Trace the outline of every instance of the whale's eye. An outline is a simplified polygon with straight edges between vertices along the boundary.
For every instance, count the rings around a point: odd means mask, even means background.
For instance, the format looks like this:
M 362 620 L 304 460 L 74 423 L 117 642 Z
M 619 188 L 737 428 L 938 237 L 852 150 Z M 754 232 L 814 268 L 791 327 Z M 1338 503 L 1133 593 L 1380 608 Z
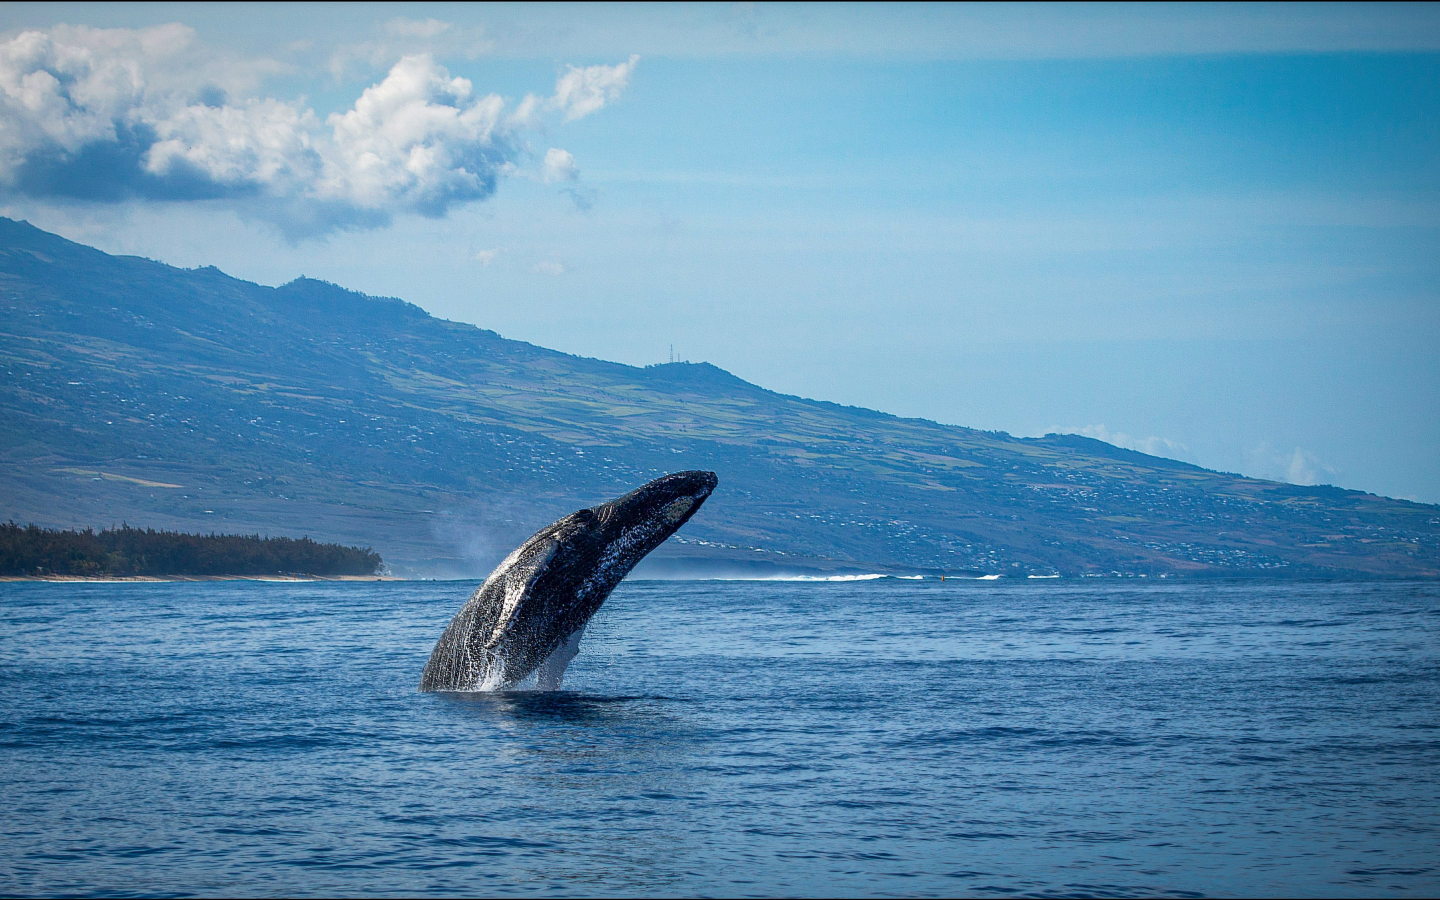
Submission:
M 670 522 L 676 522 L 686 514 L 693 505 L 693 499 L 689 497 L 682 497 L 667 505 L 662 512 L 663 517 Z

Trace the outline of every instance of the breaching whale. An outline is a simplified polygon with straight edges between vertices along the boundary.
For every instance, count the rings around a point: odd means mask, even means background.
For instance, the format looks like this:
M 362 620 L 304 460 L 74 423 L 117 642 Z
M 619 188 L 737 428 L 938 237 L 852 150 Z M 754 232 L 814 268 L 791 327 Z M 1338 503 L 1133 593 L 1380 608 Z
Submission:
M 422 673 L 420 691 L 474 691 L 509 687 L 538 671 L 537 689 L 558 690 L 566 665 L 576 656 L 584 627 L 619 582 L 646 555 L 687 522 L 719 483 L 713 472 L 689 471 L 662 476 L 615 500 L 570 514 L 539 531 L 502 561 L 456 615 L 438 641 Z

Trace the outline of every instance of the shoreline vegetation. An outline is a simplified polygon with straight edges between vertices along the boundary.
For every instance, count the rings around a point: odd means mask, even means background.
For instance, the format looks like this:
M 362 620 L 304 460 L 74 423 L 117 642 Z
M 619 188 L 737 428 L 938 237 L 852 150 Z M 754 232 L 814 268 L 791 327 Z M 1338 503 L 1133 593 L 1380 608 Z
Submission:
M 166 576 L 113 576 L 41 575 L 0 575 L 0 583 L 24 582 L 79 583 L 148 583 L 241 581 L 287 583 L 305 583 L 321 581 L 352 582 L 376 582 L 403 581 L 407 579 L 389 575 L 352 575 L 324 576 L 308 575 L 241 575 L 195 576 L 176 575 Z
M 382 557 L 372 549 L 318 542 L 309 538 L 265 537 L 258 535 L 192 534 L 122 526 L 97 532 L 49 529 L 32 525 L 21 526 L 12 521 L 0 525 L 0 578 L 7 580 L 104 581 L 222 580 L 234 579 L 299 580 L 325 579 L 374 580 L 386 577 Z

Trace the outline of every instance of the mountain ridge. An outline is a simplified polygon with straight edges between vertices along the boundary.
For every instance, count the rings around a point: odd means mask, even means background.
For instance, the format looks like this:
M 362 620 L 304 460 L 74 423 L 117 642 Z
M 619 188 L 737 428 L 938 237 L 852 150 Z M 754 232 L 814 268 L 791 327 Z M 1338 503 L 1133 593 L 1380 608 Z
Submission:
M 121 519 L 156 527 L 306 533 L 321 539 L 372 545 L 410 573 L 480 574 L 529 532 L 577 506 L 602 500 L 666 470 L 704 467 L 720 472 L 722 487 L 702 515 L 655 557 L 656 568 L 775 572 L 867 571 L 1095 575 L 1246 575 L 1424 577 L 1440 576 L 1440 508 L 1331 487 L 1308 488 L 1225 474 L 1072 435 L 1021 438 L 773 392 L 707 363 L 671 363 L 641 368 L 569 354 L 506 338 L 478 326 L 438 319 L 399 298 L 374 297 L 304 276 L 273 289 L 234 278 L 213 267 L 179 269 L 139 257 L 111 256 L 19 222 L 0 218 L 0 306 L 7 309 L 0 354 L 5 369 L 0 516 L 62 527 L 102 526 Z

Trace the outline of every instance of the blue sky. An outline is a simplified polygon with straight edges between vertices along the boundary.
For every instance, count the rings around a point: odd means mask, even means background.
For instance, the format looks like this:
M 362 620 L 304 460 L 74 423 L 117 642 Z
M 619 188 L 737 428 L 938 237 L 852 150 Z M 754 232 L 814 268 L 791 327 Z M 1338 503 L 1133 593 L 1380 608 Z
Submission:
M 774 390 L 1023 435 L 1070 430 L 1228 471 L 1440 501 L 1440 14 L 1435 6 L 1081 6 L 271 7 L 11 5 L 2 9 L 1 211 L 96 246 L 276 284 L 303 274 L 416 302 L 431 312 L 556 349 L 642 365 L 679 357 L 712 362 Z M 35 99 L 43 70 L 69 91 Z

